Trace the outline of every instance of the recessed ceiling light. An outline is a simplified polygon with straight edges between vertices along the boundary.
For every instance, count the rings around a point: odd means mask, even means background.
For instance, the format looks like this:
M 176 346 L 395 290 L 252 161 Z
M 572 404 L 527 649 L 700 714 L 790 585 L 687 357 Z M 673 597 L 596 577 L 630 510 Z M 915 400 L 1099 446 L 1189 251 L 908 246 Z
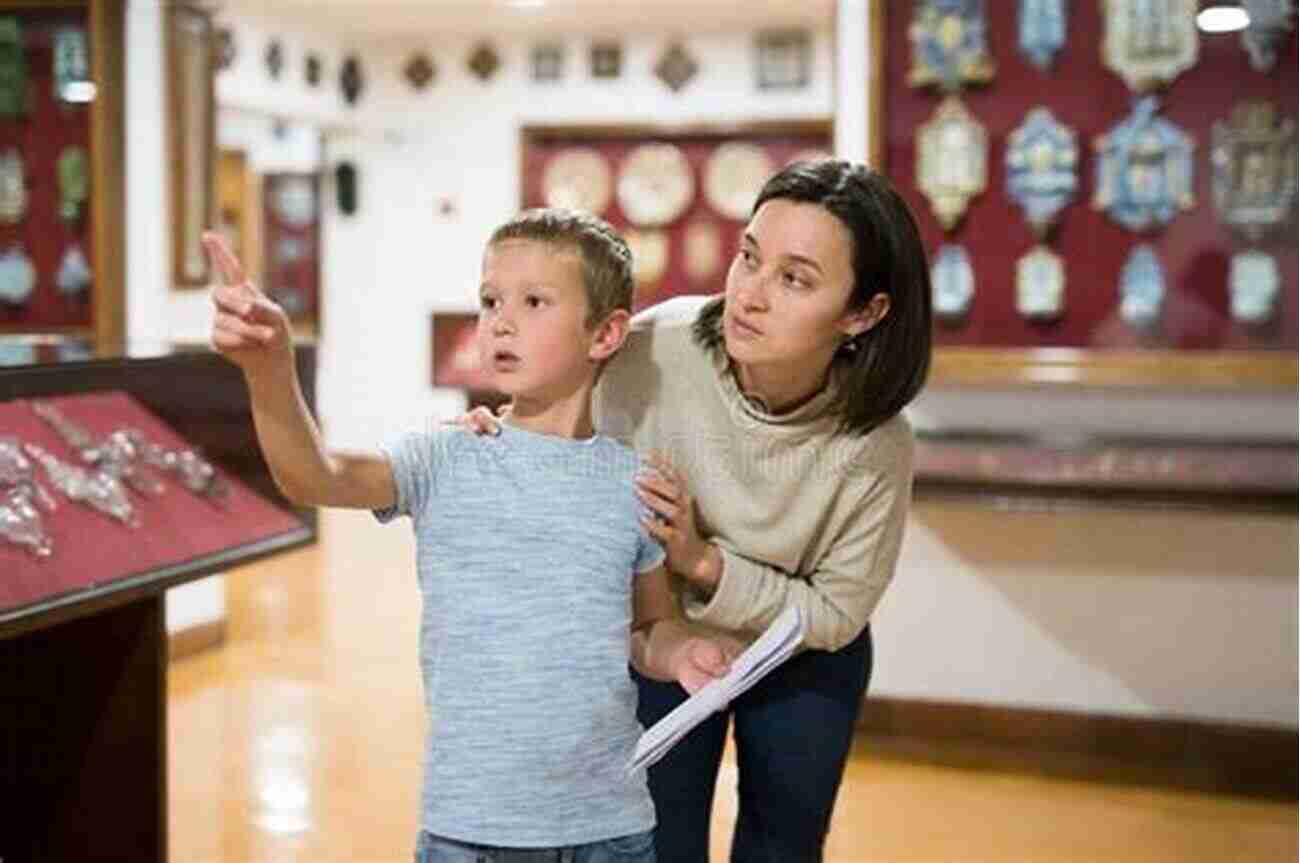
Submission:
M 517 10 L 532 10 L 542 8 L 545 4 L 545 0 L 506 0 L 506 5 L 511 8 Z
M 94 101 L 97 92 L 96 83 L 88 81 L 75 81 L 64 84 L 61 91 L 62 100 L 72 103 L 88 103 Z
M 1239 6 L 1233 6 L 1219 5 L 1206 8 L 1199 13 L 1196 20 L 1198 28 L 1202 31 L 1208 33 L 1223 33 L 1243 30 L 1250 24 L 1250 18 L 1245 9 Z

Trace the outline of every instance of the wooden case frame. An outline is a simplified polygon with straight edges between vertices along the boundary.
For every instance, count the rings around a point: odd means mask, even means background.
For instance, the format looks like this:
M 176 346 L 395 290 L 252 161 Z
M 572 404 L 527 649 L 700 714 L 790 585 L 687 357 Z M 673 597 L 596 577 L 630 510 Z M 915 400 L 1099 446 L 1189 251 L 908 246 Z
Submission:
M 165 19 L 169 169 L 172 245 L 172 285 L 179 289 L 206 287 L 209 283 L 210 265 L 200 245 L 201 233 L 217 224 L 214 174 L 215 152 L 215 101 L 214 78 L 217 38 L 211 12 L 193 3 L 174 2 L 167 5 Z M 194 27 L 197 33 L 187 44 L 182 32 L 185 27 Z M 197 212 L 199 224 L 193 224 Z

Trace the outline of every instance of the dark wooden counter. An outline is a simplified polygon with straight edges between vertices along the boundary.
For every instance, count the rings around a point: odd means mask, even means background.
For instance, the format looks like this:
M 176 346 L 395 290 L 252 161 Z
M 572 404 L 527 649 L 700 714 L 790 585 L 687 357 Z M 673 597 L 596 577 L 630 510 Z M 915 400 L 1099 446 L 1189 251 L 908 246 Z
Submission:
M 946 434 L 917 434 L 915 489 L 916 499 L 961 502 L 1007 510 L 1067 510 L 1081 508 L 1103 508 L 1258 512 L 1294 515 L 1297 509 L 1297 450 L 1295 441 L 1257 442 L 1083 438 L 1067 441 L 1005 435 Z

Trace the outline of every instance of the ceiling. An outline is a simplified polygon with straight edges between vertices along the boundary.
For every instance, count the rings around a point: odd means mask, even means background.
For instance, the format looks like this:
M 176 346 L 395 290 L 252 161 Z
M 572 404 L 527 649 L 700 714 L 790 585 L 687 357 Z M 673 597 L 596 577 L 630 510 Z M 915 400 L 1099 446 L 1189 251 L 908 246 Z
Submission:
M 637 33 L 689 34 L 788 26 L 824 27 L 834 20 L 836 0 L 221 0 L 216 6 L 223 17 L 245 17 L 295 32 L 324 33 L 355 41 L 424 39 L 449 36 L 488 36 L 510 34 L 567 33 L 619 35 Z

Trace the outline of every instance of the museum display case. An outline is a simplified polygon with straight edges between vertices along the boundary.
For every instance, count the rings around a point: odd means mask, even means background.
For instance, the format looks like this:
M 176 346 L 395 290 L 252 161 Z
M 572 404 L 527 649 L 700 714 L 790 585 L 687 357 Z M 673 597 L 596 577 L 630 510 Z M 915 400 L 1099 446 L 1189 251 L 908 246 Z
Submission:
M 0 795 L 9 802 L 9 828 L 0 835 L 0 858 L 166 860 L 166 637 L 163 600 L 166 589 L 315 540 L 315 516 L 294 509 L 279 495 L 257 447 L 245 384 L 239 370 L 212 352 L 158 348 L 119 356 L 93 356 L 74 361 L 0 366 L 0 535 L 0 625 L 0 688 L 7 718 L 0 733 Z M 315 349 L 297 348 L 297 369 L 310 405 L 314 401 Z
M 1201 32 L 1194 0 L 1155 4 L 1121 0 L 1105 3 L 954 4 L 922 0 L 907 4 L 875 4 L 869 43 L 876 61 L 872 149 L 915 211 L 933 265 L 936 355 L 933 382 L 942 385 L 1083 385 L 1135 387 L 1294 388 L 1297 380 L 1296 115 L 1296 35 L 1281 3 L 1251 3 L 1252 24 L 1242 33 Z

